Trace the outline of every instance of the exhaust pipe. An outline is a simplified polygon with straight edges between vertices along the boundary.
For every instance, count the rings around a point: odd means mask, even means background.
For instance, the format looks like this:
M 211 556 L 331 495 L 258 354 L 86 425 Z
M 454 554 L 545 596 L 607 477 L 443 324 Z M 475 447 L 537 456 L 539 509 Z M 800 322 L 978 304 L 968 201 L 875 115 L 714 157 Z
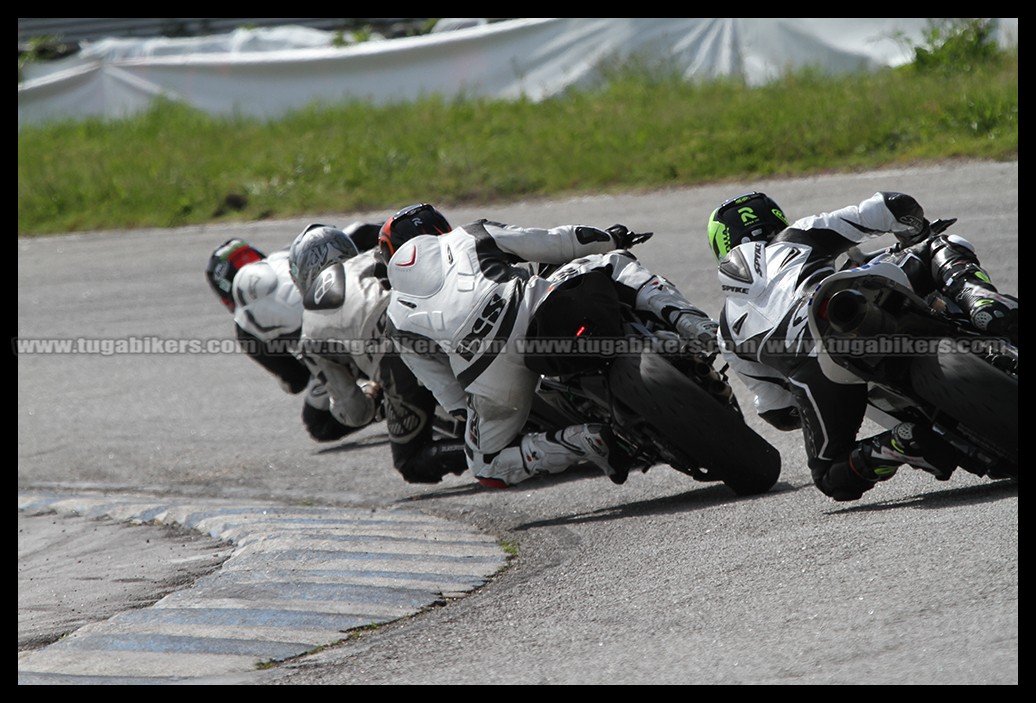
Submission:
M 895 319 L 879 307 L 873 304 L 861 292 L 851 289 L 844 289 L 837 292 L 828 299 L 825 311 L 825 317 L 833 329 L 840 334 L 858 336 L 872 336 L 895 333 L 898 326 Z

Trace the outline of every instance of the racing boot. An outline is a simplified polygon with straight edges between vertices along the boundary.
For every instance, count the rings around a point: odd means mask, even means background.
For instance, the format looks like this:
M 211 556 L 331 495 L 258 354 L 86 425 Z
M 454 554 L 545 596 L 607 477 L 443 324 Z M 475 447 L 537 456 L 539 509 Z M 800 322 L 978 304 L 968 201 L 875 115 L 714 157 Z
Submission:
M 718 323 L 692 304 L 668 280 L 656 275 L 637 293 L 636 308 L 649 310 L 666 323 L 684 340 L 690 343 L 696 352 L 707 359 L 713 358 L 718 353 L 717 335 Z
M 692 350 L 711 361 L 718 353 L 717 331 L 718 323 L 693 304 L 667 279 L 651 272 L 638 261 L 634 259 L 623 265 L 615 277 L 619 283 L 637 292 L 633 307 L 639 311 L 647 311 L 674 331 L 691 346 Z
M 932 474 L 939 480 L 948 480 L 957 466 L 953 450 L 929 429 L 911 422 L 902 422 L 890 430 L 860 442 L 850 455 L 849 463 L 852 470 L 863 479 L 869 481 L 883 481 L 892 477 L 901 465 L 906 464 Z
M 973 247 L 963 238 L 951 235 L 938 237 L 932 241 L 931 271 L 936 282 L 944 293 L 952 298 L 970 318 L 976 329 L 991 335 L 1006 338 L 1016 346 L 1018 342 L 1018 301 L 1016 297 L 999 293 L 989 277 L 980 267 Z
M 1005 338 L 1017 347 L 1018 341 L 1018 299 L 1013 297 L 986 290 L 971 284 L 967 284 L 957 300 L 958 304 L 969 313 L 971 319 L 976 328 L 993 336 Z
M 596 465 L 616 484 L 624 484 L 634 459 L 619 443 L 610 429 L 600 424 L 573 425 L 551 433 L 533 433 L 525 436 L 520 443 L 526 470 L 533 474 L 544 473 L 557 473 L 581 461 L 587 461 Z

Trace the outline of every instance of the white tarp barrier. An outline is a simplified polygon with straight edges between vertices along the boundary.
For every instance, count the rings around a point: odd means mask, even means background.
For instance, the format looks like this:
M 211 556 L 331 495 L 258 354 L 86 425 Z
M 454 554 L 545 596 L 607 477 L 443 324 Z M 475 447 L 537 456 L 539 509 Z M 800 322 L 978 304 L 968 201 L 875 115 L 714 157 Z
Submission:
M 480 25 L 415 37 L 375 40 L 343 47 L 331 47 L 333 34 L 300 27 L 239 31 L 229 35 L 191 39 L 112 40 L 85 45 L 79 54 L 46 67 L 19 85 L 19 126 L 51 120 L 95 116 L 119 119 L 145 109 L 157 95 L 181 101 L 212 114 L 275 118 L 313 103 L 357 99 L 382 104 L 430 95 L 542 100 L 593 80 L 603 62 L 632 55 L 664 60 L 692 80 L 741 75 L 752 85 L 762 84 L 787 70 L 812 65 L 833 73 L 900 65 L 913 60 L 912 47 L 921 44 L 930 22 L 925 18 L 530 18 Z M 1002 45 L 1017 45 L 1017 18 L 998 18 L 998 39 Z

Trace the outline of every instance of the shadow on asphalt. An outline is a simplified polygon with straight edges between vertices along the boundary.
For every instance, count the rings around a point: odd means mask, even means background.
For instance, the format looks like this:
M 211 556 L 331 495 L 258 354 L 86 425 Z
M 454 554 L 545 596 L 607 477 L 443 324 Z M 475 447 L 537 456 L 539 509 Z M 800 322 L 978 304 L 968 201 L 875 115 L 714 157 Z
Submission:
M 739 497 L 723 484 L 711 485 L 675 495 L 617 505 L 588 512 L 561 516 L 547 520 L 540 520 L 517 525 L 513 529 L 518 532 L 540 527 L 568 525 L 664 514 L 680 513 L 742 500 L 765 500 L 767 496 L 777 493 L 798 490 L 798 488 L 779 481 L 768 493 L 759 495 Z
M 320 455 L 337 453 L 350 451 L 359 448 L 363 448 L 388 445 L 389 441 L 387 435 L 380 435 L 372 437 L 368 437 L 358 440 L 345 439 L 341 444 L 336 444 L 327 446 L 323 446 L 315 450 L 314 453 Z
M 680 512 L 742 499 L 757 499 L 764 496 L 751 496 L 739 497 L 723 484 L 697 482 L 695 490 L 675 495 L 644 501 L 632 502 L 583 514 L 565 516 L 514 528 L 520 530 L 535 526 L 565 524 L 665 513 Z M 603 481 L 613 487 L 600 470 L 592 465 L 573 467 L 561 473 L 534 477 L 508 489 L 494 489 L 485 487 L 473 480 L 469 484 L 445 487 L 422 494 L 407 497 L 398 502 L 417 502 L 459 496 L 466 496 L 481 492 L 491 493 L 501 491 L 534 491 L 554 488 L 559 485 L 575 481 L 592 480 Z M 779 480 L 768 493 L 782 492 L 799 488 Z M 665 466 L 657 465 L 649 470 L 668 470 Z
M 482 492 L 491 493 L 516 490 L 527 491 L 533 491 L 551 488 L 565 483 L 590 479 L 605 479 L 603 473 L 594 466 L 576 466 L 558 474 L 546 475 L 534 477 L 522 482 L 516 486 L 505 489 L 495 489 L 482 486 L 467 471 L 460 478 L 470 479 L 470 483 L 458 486 L 447 486 L 424 494 L 407 497 L 399 502 L 414 502 L 454 496 L 464 496 Z
M 993 501 L 1018 496 L 1018 482 L 1011 480 L 997 480 L 989 483 L 931 491 L 899 499 L 859 505 L 855 504 L 826 512 L 832 515 L 849 512 L 868 511 L 879 511 L 905 508 L 938 509 Z

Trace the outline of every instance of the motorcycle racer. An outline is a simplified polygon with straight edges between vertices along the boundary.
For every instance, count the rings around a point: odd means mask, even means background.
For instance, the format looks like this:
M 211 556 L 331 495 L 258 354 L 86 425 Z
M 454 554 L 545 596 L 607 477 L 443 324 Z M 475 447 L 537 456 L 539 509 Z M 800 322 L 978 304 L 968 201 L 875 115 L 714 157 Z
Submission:
M 296 237 L 289 250 L 290 275 L 301 298 L 301 345 L 318 378 L 327 388 L 330 414 L 344 427 L 355 430 L 385 418 L 394 466 L 409 483 L 436 483 L 449 473 L 462 474 L 466 468 L 462 443 L 451 438 L 435 438 L 436 400 L 430 392 L 422 387 L 385 337 L 385 311 L 389 298 L 384 268 L 372 247 L 358 253 L 351 239 L 343 231 L 328 225 L 310 224 Z
M 823 374 L 807 321 L 807 307 L 811 291 L 835 270 L 836 259 L 864 240 L 892 232 L 899 242 L 897 261 L 919 296 L 938 289 L 954 300 L 980 330 L 1018 342 L 1018 299 L 999 293 L 980 266 L 973 246 L 959 235 L 933 235 L 921 205 L 910 194 L 880 191 L 858 204 L 802 218 L 790 224 L 779 205 L 764 193 L 751 192 L 727 200 L 711 213 L 708 225 L 709 244 L 719 262 L 718 277 L 727 298 L 720 316 L 719 345 L 725 359 L 754 395 L 759 416 L 784 432 L 801 428 L 813 482 L 822 492 L 837 501 L 855 501 L 881 481 L 891 478 L 904 463 L 929 472 L 942 481 L 948 479 L 957 466 L 956 452 L 928 428 L 909 421 L 869 438 L 857 440 L 867 405 L 867 383 L 836 382 Z
M 314 367 L 301 353 L 298 346 L 302 324 L 302 299 L 290 275 L 287 248 L 267 255 L 241 238 L 231 238 L 219 245 L 210 256 L 206 269 L 206 277 L 212 289 L 234 318 L 234 330 L 243 351 L 276 378 L 284 391 L 292 395 L 303 393 L 302 421 L 312 439 L 321 442 L 334 441 L 351 431 L 331 415 L 326 387 L 314 377 Z M 380 225 L 355 222 L 347 228 L 348 235 L 363 248 L 371 249 Z
M 469 467 L 482 485 L 493 488 L 512 486 L 537 475 L 558 473 L 584 460 L 597 465 L 616 484 L 626 481 L 630 460 L 608 427 L 592 424 L 576 425 L 549 432 L 521 433 L 531 410 L 540 376 L 553 364 L 580 364 L 579 356 L 533 357 L 521 352 L 517 342 L 535 336 L 550 338 L 559 316 L 585 316 L 586 324 L 605 336 L 609 327 L 618 327 L 618 314 L 612 315 L 616 292 L 678 331 L 682 337 L 714 353 L 716 323 L 692 304 L 667 280 L 650 272 L 628 251 L 637 236 L 620 224 L 604 230 L 586 225 L 564 225 L 548 229 L 520 227 L 482 219 L 455 229 L 431 204 L 421 203 L 400 210 L 383 224 L 378 247 L 386 264 L 392 292 L 387 314 L 405 362 L 449 411 L 466 414 L 465 438 Z M 563 265 L 549 279 L 542 265 Z

